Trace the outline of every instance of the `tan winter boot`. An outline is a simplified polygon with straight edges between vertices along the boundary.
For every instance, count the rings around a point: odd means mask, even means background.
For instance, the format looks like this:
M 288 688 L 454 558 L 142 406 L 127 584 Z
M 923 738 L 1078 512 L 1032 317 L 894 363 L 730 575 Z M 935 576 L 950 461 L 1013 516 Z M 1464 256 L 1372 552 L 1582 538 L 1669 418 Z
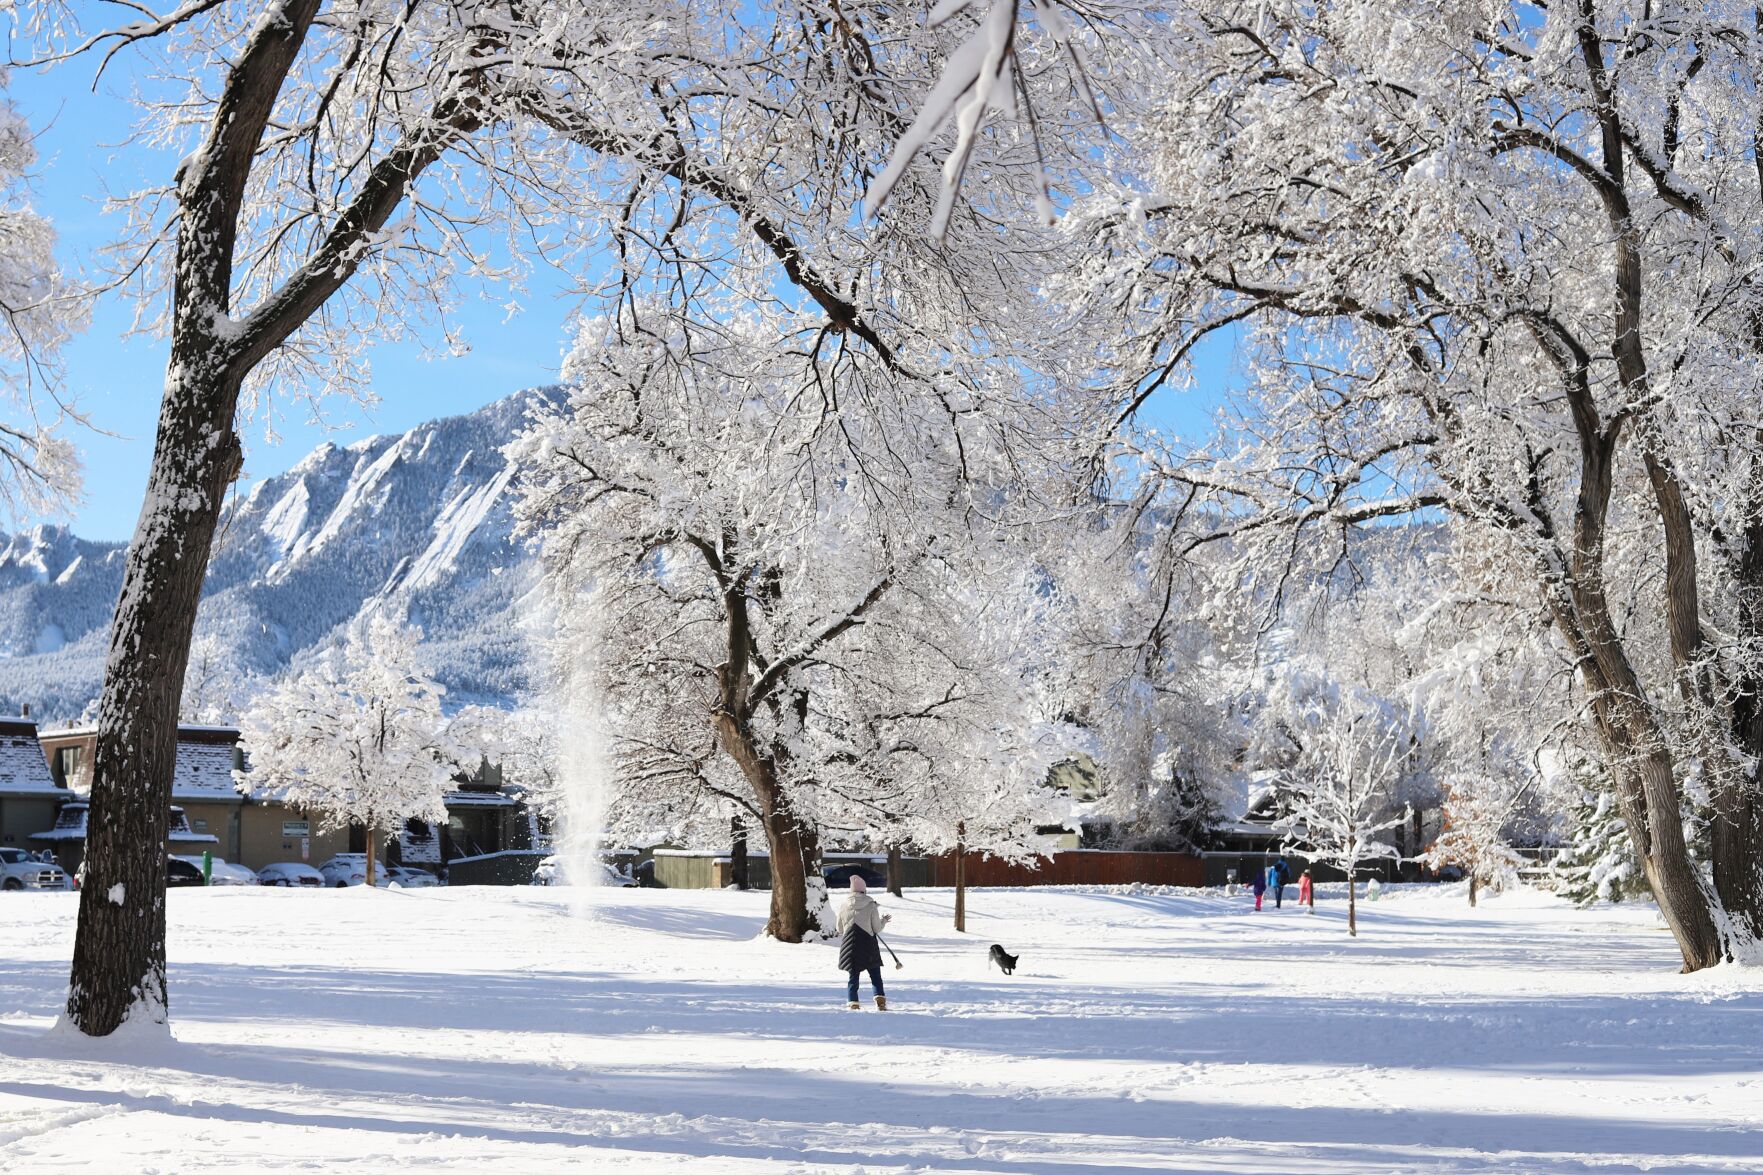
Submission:
M 877 1009 L 884 1012 L 888 1009 L 887 998 L 883 995 L 875 995 L 875 1001 Z
M 856 1001 L 850 1001 L 847 1005 L 847 1010 L 860 1010 L 860 1004 Z

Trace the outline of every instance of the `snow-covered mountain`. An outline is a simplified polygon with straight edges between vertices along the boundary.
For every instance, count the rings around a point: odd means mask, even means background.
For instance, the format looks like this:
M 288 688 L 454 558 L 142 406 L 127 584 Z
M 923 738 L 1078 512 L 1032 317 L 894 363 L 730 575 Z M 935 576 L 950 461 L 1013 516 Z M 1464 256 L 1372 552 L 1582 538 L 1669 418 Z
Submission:
M 508 470 L 500 452 L 543 391 L 529 389 L 470 414 L 433 421 L 399 435 L 370 437 L 342 447 L 326 442 L 285 474 L 267 479 L 227 510 L 218 533 L 198 624 L 198 637 L 249 676 L 274 673 L 300 654 L 340 639 L 343 626 L 363 612 L 390 606 L 423 626 L 435 673 L 449 688 L 449 702 L 505 700 L 527 685 L 528 655 L 518 603 L 536 584 L 536 562 L 511 536 Z M 124 544 L 84 541 L 61 527 L 41 526 L 0 540 L 0 710 L 25 703 L 47 719 L 77 717 L 98 692 L 111 616 L 121 583 Z

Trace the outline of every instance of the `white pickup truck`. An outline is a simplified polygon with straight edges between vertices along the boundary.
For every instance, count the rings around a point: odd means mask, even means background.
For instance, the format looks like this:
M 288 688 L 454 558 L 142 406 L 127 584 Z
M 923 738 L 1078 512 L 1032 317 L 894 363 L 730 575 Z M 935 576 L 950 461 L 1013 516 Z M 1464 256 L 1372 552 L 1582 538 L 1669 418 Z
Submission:
M 27 890 L 69 890 L 73 885 L 67 874 L 56 863 L 39 861 L 25 850 L 14 848 L 0 848 L 0 890 L 12 891 Z

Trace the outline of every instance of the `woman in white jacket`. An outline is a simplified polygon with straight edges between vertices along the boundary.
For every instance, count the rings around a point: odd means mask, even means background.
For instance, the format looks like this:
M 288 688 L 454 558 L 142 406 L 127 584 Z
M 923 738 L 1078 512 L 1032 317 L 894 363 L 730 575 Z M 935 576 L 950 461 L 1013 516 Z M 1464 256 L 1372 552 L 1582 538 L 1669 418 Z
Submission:
M 882 981 L 879 936 L 890 917 L 881 913 L 876 902 L 867 895 L 865 881 L 854 873 L 850 879 L 850 894 L 837 913 L 838 927 L 842 935 L 838 966 L 848 974 L 848 1010 L 857 1010 L 860 1006 L 858 998 L 860 972 L 867 970 L 874 991 L 877 1010 L 887 1011 L 887 1003 Z

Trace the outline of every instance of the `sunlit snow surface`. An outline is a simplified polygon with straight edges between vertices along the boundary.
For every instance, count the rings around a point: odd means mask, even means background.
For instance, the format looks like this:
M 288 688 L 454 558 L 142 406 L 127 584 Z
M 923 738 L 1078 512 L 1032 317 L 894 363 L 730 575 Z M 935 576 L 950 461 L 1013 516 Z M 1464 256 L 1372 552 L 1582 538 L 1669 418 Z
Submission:
M 1361 907 L 1362 937 L 1349 941 L 1329 888 L 1321 913 L 1249 912 L 1249 900 L 1211 892 L 983 891 L 972 894 L 967 937 L 951 933 L 946 890 L 882 899 L 905 970 L 885 972 L 894 1011 L 847 1013 L 833 948 L 756 941 L 764 894 L 609 890 L 592 919 L 571 918 L 566 890 L 474 889 L 411 891 L 174 890 L 170 895 L 174 1042 L 138 1036 L 97 1045 L 50 1030 L 63 990 L 77 894 L 0 895 L 0 1149 L 7 1171 L 374 1171 L 952 1171 L 1044 1175 L 1150 1170 L 1245 1172 L 1763 1170 L 1763 974 L 1731 968 L 1680 977 L 1670 939 L 1647 909 L 1577 911 L 1537 893 L 1508 894 L 1471 911 L 1454 888 L 1395 892 Z M 986 970 L 985 947 L 996 940 L 1022 956 L 1014 978 Z

